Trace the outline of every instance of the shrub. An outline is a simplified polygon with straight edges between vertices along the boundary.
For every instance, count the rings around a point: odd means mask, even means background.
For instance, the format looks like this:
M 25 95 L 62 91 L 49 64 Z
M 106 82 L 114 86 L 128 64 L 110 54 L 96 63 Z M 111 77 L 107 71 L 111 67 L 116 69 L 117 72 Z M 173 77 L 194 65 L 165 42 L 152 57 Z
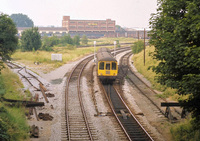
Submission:
M 193 120 L 186 120 L 185 122 L 178 124 L 172 127 L 170 131 L 174 140 L 179 141 L 198 141 L 200 138 L 200 130 L 198 129 L 193 128 L 192 124 Z
M 144 49 L 144 42 L 140 40 L 136 42 L 131 46 L 133 54 L 136 54 L 140 52 Z

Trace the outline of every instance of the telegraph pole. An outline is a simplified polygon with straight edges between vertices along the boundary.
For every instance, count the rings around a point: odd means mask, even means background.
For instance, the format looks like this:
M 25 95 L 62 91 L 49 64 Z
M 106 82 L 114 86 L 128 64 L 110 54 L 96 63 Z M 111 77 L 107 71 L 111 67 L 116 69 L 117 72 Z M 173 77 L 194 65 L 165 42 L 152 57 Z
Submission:
M 145 65 L 145 27 L 144 29 L 144 67 Z
M 96 60 L 96 56 L 95 53 L 96 55 L 95 49 L 96 51 L 96 41 L 94 41 L 94 63 Z
M 116 58 L 116 43 L 118 42 L 114 41 L 114 58 Z

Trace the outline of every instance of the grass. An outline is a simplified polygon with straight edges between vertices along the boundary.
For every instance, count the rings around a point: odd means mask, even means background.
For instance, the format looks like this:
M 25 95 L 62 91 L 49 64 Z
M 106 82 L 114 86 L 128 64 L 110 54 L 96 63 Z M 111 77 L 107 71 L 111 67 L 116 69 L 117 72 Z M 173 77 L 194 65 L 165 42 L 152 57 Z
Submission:
M 10 99 L 8 98 L 13 99 L 20 100 L 26 98 L 30 98 L 30 93 L 28 90 L 25 96 L 24 93 L 23 94 L 21 88 L 23 88 L 23 85 L 19 78 L 16 74 L 11 72 L 10 70 L 6 68 L 6 69 L 3 70 L 2 76 L 2 80 L 4 84 L 4 86 L 6 91 L 5 92 L 4 97 Z
M 194 129 L 193 125 L 191 123 L 192 120 L 188 119 L 185 119 L 184 121 L 173 126 L 170 131 L 172 135 L 173 139 L 173 140 L 178 141 L 199 141 L 200 137 L 200 129 Z
M 188 95 L 184 96 L 179 96 L 181 95 L 176 94 L 176 90 L 169 88 L 168 88 L 165 86 L 158 84 L 154 79 L 156 75 L 153 71 L 148 69 L 150 67 L 148 66 L 158 65 L 159 62 L 153 59 L 149 54 L 153 52 L 155 48 L 153 47 L 147 47 L 146 50 L 146 62 L 144 67 L 144 59 L 143 61 L 144 55 L 143 57 L 144 52 L 143 51 L 139 53 L 134 55 L 133 58 L 134 64 L 138 71 L 142 74 L 150 81 L 153 86 L 154 89 L 164 92 L 162 94 L 158 94 L 157 97 L 163 98 L 167 98 L 173 100 L 184 99 L 188 99 Z M 200 129 L 195 129 L 193 126 L 192 122 L 191 122 L 193 119 L 189 117 L 188 119 L 184 119 L 182 122 L 174 124 L 166 124 L 166 126 L 162 125 L 160 127 L 165 133 L 166 129 L 170 129 L 170 132 L 173 139 L 171 140 L 180 141 L 199 141 L 200 137 Z
M 159 62 L 157 60 L 153 59 L 151 55 L 150 54 L 156 49 L 153 47 L 151 47 L 147 46 L 145 52 L 145 66 L 144 63 L 144 51 L 140 52 L 141 53 L 136 54 L 133 56 L 133 60 L 134 64 L 138 71 L 139 72 L 146 78 L 151 82 L 153 88 L 164 93 L 160 94 L 158 94 L 157 97 L 162 98 L 169 98 L 169 97 L 173 100 L 177 100 L 177 98 L 179 98 L 176 94 L 176 90 L 169 88 L 158 83 L 157 83 L 155 79 L 156 73 L 149 69 L 150 66 L 154 66 L 158 65 Z
M 9 106 L 9 104 L 5 102 L 1 101 L 0 104 L 0 140 L 15 140 L 17 141 L 24 140 L 28 139 L 29 126 L 28 126 L 25 115 L 25 108 L 19 105 L 17 106 Z M 3 97 L 11 99 L 18 99 L 16 100 L 29 99 L 30 97 L 30 92 L 28 91 L 27 90 L 24 94 L 21 90 L 23 87 L 22 83 L 20 81 L 18 76 L 9 70 L 9 69 L 6 68 L 1 71 L 0 80 L 0 87 L 2 88 L 3 85 L 3 93 L 1 93 L 1 98 L 3 95 Z
M 72 61 L 76 60 L 86 55 L 90 54 L 94 52 L 94 47 L 89 47 L 85 48 L 81 47 L 80 48 L 70 49 L 66 46 L 64 47 L 54 46 L 52 51 L 46 52 L 48 51 L 42 51 L 26 52 L 16 51 L 11 57 L 13 60 L 25 65 L 26 66 L 30 68 L 39 69 L 44 73 L 47 73 L 71 61 Z M 98 39 L 94 39 L 98 42 L 103 44 L 114 41 L 117 38 L 102 38 Z M 62 61 L 51 61 L 51 54 L 62 54 Z M 128 42 L 129 41 L 133 42 L 135 40 L 132 38 L 124 38 L 123 40 Z M 113 46 L 106 46 L 109 48 L 114 48 L 114 44 Z M 90 41 L 93 45 L 93 41 L 95 40 L 90 39 Z M 41 65 L 35 65 L 35 62 L 37 62 Z M 101 47 L 97 45 L 96 50 Z
M 44 51 L 26 52 L 22 52 L 18 51 L 16 52 L 11 56 L 13 60 L 23 64 L 29 67 L 36 67 L 45 68 L 48 70 L 42 70 L 42 71 L 47 73 L 48 72 L 63 65 L 64 64 L 68 63 L 69 61 L 73 61 L 77 59 L 93 52 L 94 50 L 92 47 L 88 48 L 79 48 L 72 50 L 67 49 L 64 47 L 54 47 L 54 51 L 48 52 Z M 62 61 L 51 61 L 51 54 L 62 54 Z M 33 63 L 37 62 L 41 65 L 38 66 Z

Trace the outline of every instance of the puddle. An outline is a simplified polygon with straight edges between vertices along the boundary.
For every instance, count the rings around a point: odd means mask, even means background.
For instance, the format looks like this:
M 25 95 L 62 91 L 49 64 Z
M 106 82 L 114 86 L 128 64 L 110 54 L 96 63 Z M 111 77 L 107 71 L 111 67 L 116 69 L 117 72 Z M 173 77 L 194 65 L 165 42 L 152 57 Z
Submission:
M 61 84 L 62 82 L 62 78 L 57 79 L 51 80 L 51 84 Z

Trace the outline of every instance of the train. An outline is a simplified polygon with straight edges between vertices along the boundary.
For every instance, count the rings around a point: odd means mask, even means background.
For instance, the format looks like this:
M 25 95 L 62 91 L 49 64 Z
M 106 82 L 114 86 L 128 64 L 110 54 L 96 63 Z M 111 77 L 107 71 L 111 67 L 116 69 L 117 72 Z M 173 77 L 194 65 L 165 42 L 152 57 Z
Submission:
M 97 51 L 96 58 L 97 75 L 97 77 L 101 80 L 99 81 L 105 82 L 107 83 L 112 82 L 117 79 L 118 73 L 118 63 L 117 61 L 111 53 L 111 51 L 107 48 L 101 48 Z

